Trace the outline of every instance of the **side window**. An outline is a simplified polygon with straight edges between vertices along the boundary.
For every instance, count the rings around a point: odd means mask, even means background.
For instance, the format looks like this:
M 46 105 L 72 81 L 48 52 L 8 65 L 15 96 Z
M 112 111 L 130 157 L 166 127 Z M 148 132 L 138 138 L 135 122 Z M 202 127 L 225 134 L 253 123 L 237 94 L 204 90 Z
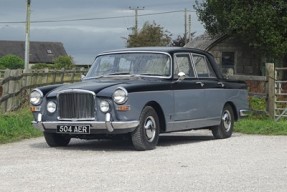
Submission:
M 207 77 L 212 78 L 216 77 L 214 72 L 208 61 L 207 61 L 205 56 L 197 55 L 193 55 L 193 60 L 196 71 L 197 71 L 198 77 Z
M 184 72 L 187 78 L 188 77 L 195 77 L 193 69 L 191 64 L 190 55 L 188 54 L 177 54 L 175 55 L 174 72 L 174 76 L 177 77 L 179 72 Z

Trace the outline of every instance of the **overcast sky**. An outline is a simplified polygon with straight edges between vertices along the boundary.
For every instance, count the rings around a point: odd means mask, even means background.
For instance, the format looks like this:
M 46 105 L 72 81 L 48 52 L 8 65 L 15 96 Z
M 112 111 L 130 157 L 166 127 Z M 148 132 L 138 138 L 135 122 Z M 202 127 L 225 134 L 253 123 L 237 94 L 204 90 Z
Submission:
M 31 0 L 31 41 L 43 41 L 62 42 L 68 54 L 72 56 L 77 64 L 92 63 L 96 55 L 105 50 L 121 48 L 125 47 L 125 40 L 121 37 L 126 37 L 132 32 L 129 28 L 134 27 L 134 11 L 129 9 L 129 7 L 133 8 L 138 7 L 145 9 L 139 11 L 138 24 L 140 28 L 146 20 L 151 23 L 154 21 L 174 35 L 174 39 L 178 35 L 184 34 L 184 13 L 183 11 L 186 7 L 190 12 L 192 19 L 192 32 L 196 32 L 196 36 L 200 35 L 204 32 L 204 28 L 197 19 L 196 14 L 192 8 L 196 0 Z M 26 2 L 26 0 L 0 0 L 0 40 L 18 40 L 25 41 Z M 77 20 L 73 21 L 58 22 L 61 20 Z M 51 22 L 42 22 L 44 21 L 53 21 Z

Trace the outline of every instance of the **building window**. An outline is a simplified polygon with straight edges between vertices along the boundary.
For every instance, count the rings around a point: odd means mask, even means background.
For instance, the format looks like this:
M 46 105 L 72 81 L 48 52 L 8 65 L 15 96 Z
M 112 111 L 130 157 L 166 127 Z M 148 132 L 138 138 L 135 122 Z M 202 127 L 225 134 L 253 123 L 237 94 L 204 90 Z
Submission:
M 234 58 L 234 52 L 222 52 L 222 66 L 225 67 L 233 67 L 235 63 Z
M 49 54 L 53 54 L 52 50 L 48 49 L 47 52 Z

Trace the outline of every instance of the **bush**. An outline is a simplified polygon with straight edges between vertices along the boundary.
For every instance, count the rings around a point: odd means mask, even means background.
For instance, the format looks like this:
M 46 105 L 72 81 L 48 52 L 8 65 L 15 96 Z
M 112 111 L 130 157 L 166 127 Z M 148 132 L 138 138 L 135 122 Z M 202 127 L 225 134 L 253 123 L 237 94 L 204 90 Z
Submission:
M 73 62 L 73 58 L 70 56 L 60 56 L 54 60 L 55 65 L 54 63 L 56 69 L 62 69 L 60 68 L 71 69 L 75 67 L 75 66 Z
M 70 69 L 75 68 L 75 66 L 73 62 L 73 60 L 71 56 L 60 56 L 54 59 L 54 64 L 48 64 L 40 63 L 36 64 L 31 67 L 33 69 L 46 69 L 44 68 L 53 69 L 63 69 L 61 68 Z
M 24 69 L 24 60 L 21 58 L 15 55 L 6 55 L 0 58 L 0 69 L 7 69 L 5 68 L 12 69 L 20 69 L 18 68 Z
M 266 99 L 264 98 L 257 97 L 255 96 L 251 96 L 253 97 L 249 97 L 249 101 L 250 109 L 256 111 L 266 111 Z
M 18 110 L 20 111 L 13 112 L 9 112 L 5 114 L 0 113 L 0 144 L 5 143 L 22 140 L 22 139 L 26 139 L 34 137 L 37 137 L 42 135 L 41 131 L 40 131 L 36 129 L 31 125 L 31 121 L 33 120 L 32 114 L 29 108 L 25 107 L 25 108 Z

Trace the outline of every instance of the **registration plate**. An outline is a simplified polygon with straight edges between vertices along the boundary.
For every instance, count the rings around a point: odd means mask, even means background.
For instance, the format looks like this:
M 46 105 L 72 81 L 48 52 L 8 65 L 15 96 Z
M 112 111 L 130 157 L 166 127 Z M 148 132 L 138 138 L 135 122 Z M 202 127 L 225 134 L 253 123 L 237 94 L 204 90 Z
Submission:
M 58 125 L 57 128 L 57 133 L 61 133 L 74 134 L 90 134 L 90 125 Z

